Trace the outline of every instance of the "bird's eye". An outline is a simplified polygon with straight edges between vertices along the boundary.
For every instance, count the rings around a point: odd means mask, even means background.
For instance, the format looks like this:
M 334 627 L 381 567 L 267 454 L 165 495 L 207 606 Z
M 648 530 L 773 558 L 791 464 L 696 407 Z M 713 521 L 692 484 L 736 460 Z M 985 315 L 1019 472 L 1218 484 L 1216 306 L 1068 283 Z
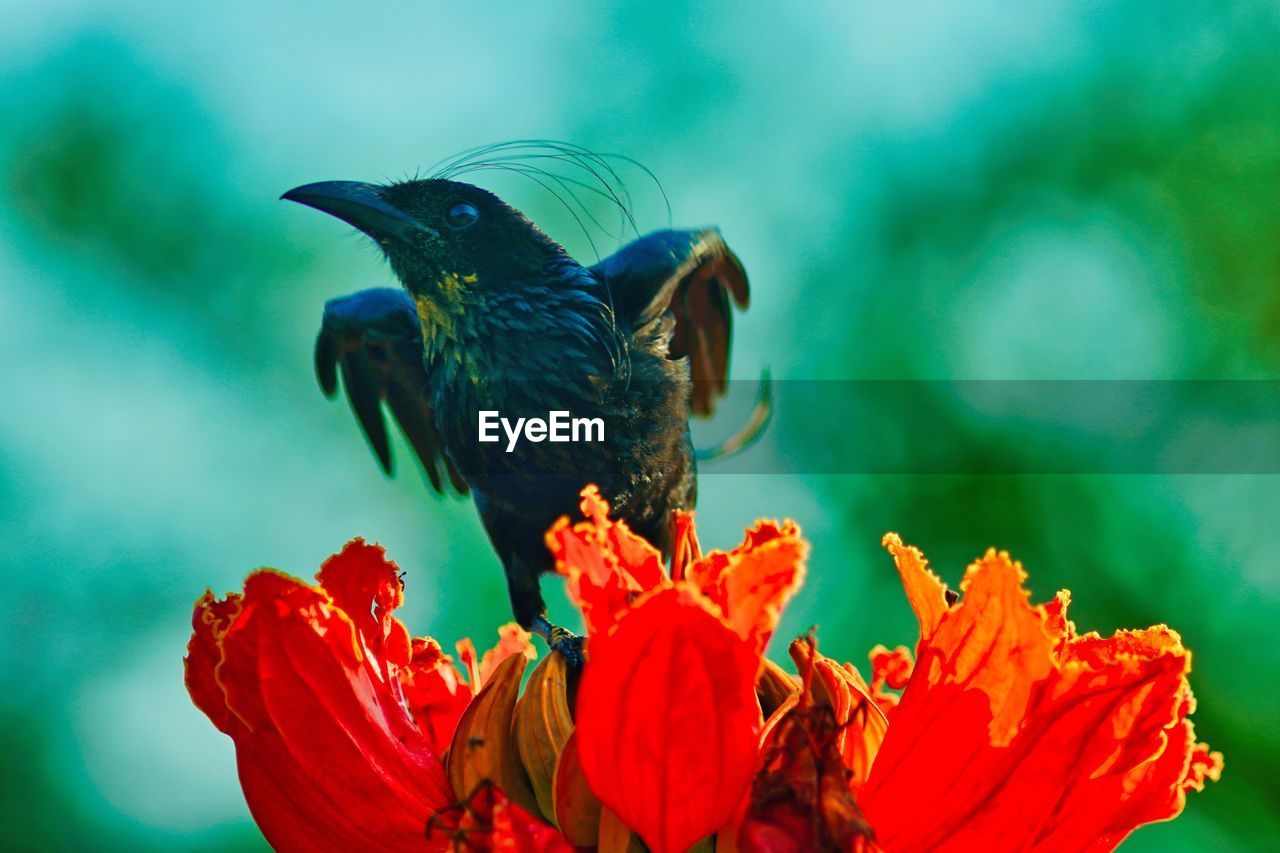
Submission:
M 479 211 L 471 203 L 461 202 L 455 204 L 447 210 L 446 221 L 450 227 L 457 230 L 466 229 L 479 220 Z

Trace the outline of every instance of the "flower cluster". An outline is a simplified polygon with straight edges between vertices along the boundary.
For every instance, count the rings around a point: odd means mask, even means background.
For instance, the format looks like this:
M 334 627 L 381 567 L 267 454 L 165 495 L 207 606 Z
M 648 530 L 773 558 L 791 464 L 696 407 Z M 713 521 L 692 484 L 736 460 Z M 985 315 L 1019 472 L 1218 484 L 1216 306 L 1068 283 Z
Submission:
M 1040 606 L 1030 605 L 1020 565 L 992 550 L 969 568 L 955 596 L 895 534 L 884 537 L 921 628 L 917 650 L 875 648 L 867 680 L 851 665 L 823 657 L 811 635 L 790 644 L 794 675 L 763 657 L 782 610 L 803 580 L 807 546 L 793 523 L 757 522 L 733 551 L 701 553 L 690 515 L 678 515 L 670 568 L 651 545 L 608 516 L 608 504 L 588 488 L 578 524 L 563 518 L 546 537 L 586 627 L 586 663 L 579 677 L 557 652 L 543 658 L 519 690 L 533 651 L 527 634 L 511 624 L 483 657 L 465 640 L 454 662 L 433 639 L 413 639 L 393 612 L 404 600 L 400 571 L 378 548 L 356 539 L 322 566 L 315 586 L 266 569 L 248 577 L 243 593 L 218 600 L 208 592 L 196 604 L 185 678 L 194 703 L 235 743 L 240 779 L 251 811 L 270 844 L 281 850 L 381 849 L 626 850 L 742 850 L 1110 850 L 1138 825 L 1176 817 L 1190 791 L 1219 776 L 1222 758 L 1197 742 L 1190 722 L 1189 655 L 1176 633 L 1164 626 L 1113 635 L 1078 634 L 1066 615 L 1067 592 Z

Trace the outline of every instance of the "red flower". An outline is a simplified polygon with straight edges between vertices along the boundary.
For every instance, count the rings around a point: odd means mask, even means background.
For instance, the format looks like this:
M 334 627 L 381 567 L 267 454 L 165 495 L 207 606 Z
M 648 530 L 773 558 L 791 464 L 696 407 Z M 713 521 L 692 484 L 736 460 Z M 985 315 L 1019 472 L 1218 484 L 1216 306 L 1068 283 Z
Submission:
M 235 742 L 240 779 L 251 811 L 270 844 L 281 850 L 362 849 L 410 849 L 427 847 L 427 822 L 458 799 L 440 759 L 462 712 L 500 656 L 531 651 L 527 640 L 507 635 L 499 648 L 472 670 L 472 687 L 463 683 L 434 640 L 413 640 L 392 612 L 404 599 L 398 567 L 384 559 L 383 550 L 356 539 L 322 566 L 317 587 L 266 569 L 249 576 L 242 594 L 217 600 L 208 592 L 196 602 L 186 665 L 186 683 L 195 704 Z
M 1078 635 L 1065 615 L 1069 594 L 1064 591 L 1045 607 L 1029 605 L 1022 567 L 994 549 L 969 568 L 961 585 L 963 600 L 949 606 L 943 584 L 928 569 L 921 553 L 891 534 L 885 537 L 921 626 L 916 666 L 897 707 L 890 711 L 888 729 L 859 798 L 885 849 L 965 850 L 990 839 L 1011 838 L 1023 850 L 1110 850 L 1138 825 L 1173 818 L 1184 808 L 1185 792 L 1219 776 L 1222 756 L 1197 743 L 1188 716 L 1195 706 L 1187 680 L 1191 658 L 1176 632 L 1164 626 L 1121 632 L 1104 639 L 1095 634 Z
M 806 546 L 794 526 L 759 522 L 736 550 L 700 555 L 689 517 L 680 518 L 674 580 L 665 574 L 659 552 L 621 523 L 607 519 L 608 506 L 593 488 L 585 491 L 581 508 L 590 521 L 571 526 L 565 518 L 548 533 L 548 543 L 588 626 L 588 659 L 578 693 L 576 738 L 579 761 L 592 792 L 656 852 L 684 850 L 729 821 L 742 800 L 756 771 L 761 713 L 754 691 L 762 653 L 784 604 L 801 583 Z
M 1179 814 L 1188 792 L 1219 776 L 1222 758 L 1194 740 L 1188 654 L 1175 633 L 1164 626 L 1102 638 L 1078 634 L 1066 617 L 1067 593 L 1040 607 L 1029 604 L 1020 565 L 993 551 L 968 569 L 957 600 L 928 569 L 921 555 L 892 535 L 885 537 L 922 630 L 916 652 L 878 647 L 871 652 L 871 679 L 818 653 L 812 636 L 791 643 L 794 676 L 762 657 L 783 607 L 801 583 L 807 547 L 795 525 L 758 522 L 734 551 L 701 554 L 690 516 L 678 516 L 670 575 L 656 550 L 608 515 L 608 505 L 590 488 L 582 497 L 583 522 L 560 521 L 546 538 L 588 629 L 587 662 L 573 700 L 564 658 L 554 653 L 541 662 L 516 700 L 530 650 L 528 635 L 511 625 L 496 648 L 479 659 L 468 641 L 457 646 L 466 681 L 433 639 L 413 639 L 392 613 L 404 596 L 397 567 L 358 539 L 322 567 L 316 588 L 268 570 L 250 575 L 243 595 L 197 601 L 186 679 L 194 702 L 235 742 L 245 798 L 269 842 L 280 849 L 441 848 L 525 850 L 624 849 L 638 836 L 654 851 L 681 851 L 713 836 L 722 850 L 1109 850 L 1141 824 Z

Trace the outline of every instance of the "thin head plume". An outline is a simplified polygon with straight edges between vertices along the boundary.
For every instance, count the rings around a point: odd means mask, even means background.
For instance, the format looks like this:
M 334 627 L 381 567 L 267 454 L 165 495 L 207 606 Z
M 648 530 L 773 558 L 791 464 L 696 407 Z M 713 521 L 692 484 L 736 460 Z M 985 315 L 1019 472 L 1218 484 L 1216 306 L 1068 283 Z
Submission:
M 625 155 L 596 152 L 573 143 L 541 139 L 520 139 L 473 147 L 434 163 L 427 172 L 431 178 L 453 179 L 471 172 L 489 170 L 509 171 L 533 180 L 553 195 L 573 213 L 580 226 L 585 228 L 583 216 L 605 234 L 622 242 L 626 233 L 640 234 L 630 190 L 615 163 L 637 168 L 653 183 L 663 200 L 669 227 L 672 219 L 670 200 L 655 174 L 637 160 Z M 572 188 L 589 192 L 615 207 L 619 213 L 619 232 L 615 234 L 603 227 L 591 209 Z M 569 198 L 561 196 L 552 183 Z
M 638 229 L 631 209 L 633 204 L 629 191 L 618 177 L 619 186 L 615 189 L 613 183 L 588 163 L 582 163 L 575 158 L 560 154 L 513 154 L 491 161 L 482 161 L 467 167 L 468 171 L 492 161 L 507 164 L 519 164 L 527 168 L 535 169 L 541 173 L 591 191 L 617 207 L 620 213 L 620 232 L 617 236 L 621 240 L 629 224 L 632 231 L 638 233 Z M 588 174 L 599 187 L 582 179 L 554 172 L 536 163 L 542 160 L 548 160 L 578 168 Z
M 603 195 L 618 208 L 620 215 L 620 229 L 625 231 L 628 224 L 638 234 L 632 212 L 630 195 L 625 183 L 616 170 L 598 155 L 577 145 L 546 140 L 515 140 L 478 147 L 465 151 L 446 162 L 432 177 L 451 178 L 492 165 L 521 163 L 532 166 L 532 161 L 551 161 L 578 170 L 598 184 Z
M 545 175 L 553 180 L 558 179 L 543 172 L 538 172 L 503 163 L 480 163 L 466 170 L 470 172 L 483 171 L 503 171 L 523 176 L 542 187 L 565 208 L 578 225 L 596 258 L 600 259 L 599 252 L 589 230 L 572 204 L 567 201 L 551 186 L 540 178 L 538 174 Z M 565 190 L 595 225 L 608 233 L 599 223 L 591 213 L 571 191 L 565 188 Z

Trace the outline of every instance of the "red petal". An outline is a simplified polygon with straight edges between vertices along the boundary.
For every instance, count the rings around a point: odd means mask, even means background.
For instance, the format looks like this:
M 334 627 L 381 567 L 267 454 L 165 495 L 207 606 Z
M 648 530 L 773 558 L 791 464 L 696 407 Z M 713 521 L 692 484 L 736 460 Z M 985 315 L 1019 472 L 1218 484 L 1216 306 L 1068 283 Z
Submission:
M 903 645 L 891 650 L 882 645 L 876 645 L 869 655 L 873 673 L 872 686 L 877 689 L 885 687 L 895 690 L 902 690 L 909 680 L 914 666 L 908 649 Z
M 1186 718 L 1192 706 L 1186 676 L 1190 659 L 1175 633 L 1163 627 L 1101 639 L 1094 635 L 1077 638 L 1065 615 L 1066 595 L 1043 608 L 1029 605 L 1021 567 L 993 551 L 967 571 L 963 602 L 948 608 L 941 583 L 927 569 L 919 553 L 886 536 L 923 630 L 915 665 L 860 800 L 885 849 L 971 850 L 998 838 L 1022 849 L 1109 849 L 1137 825 L 1177 814 L 1182 807 L 1194 745 Z
M 556 829 L 543 823 L 527 811 L 511 801 L 496 785 L 484 784 L 476 788 L 461 815 L 455 828 L 433 824 L 430 840 L 449 843 L 455 851 L 503 851 L 507 853 L 572 853 L 575 849 Z
M 576 737 L 581 765 L 594 793 L 657 852 L 684 850 L 730 820 L 754 773 L 760 720 L 753 688 L 759 657 L 687 588 L 679 587 L 654 593 L 619 620 L 613 631 L 590 639 L 589 656 L 578 693 Z
M 346 543 L 341 552 L 326 560 L 317 575 L 318 582 L 337 607 L 348 615 L 355 625 L 365 645 L 376 654 L 382 654 L 384 642 L 393 631 L 392 612 L 403 603 L 403 584 L 398 566 L 386 559 L 382 546 L 366 544 L 360 537 Z M 408 661 L 407 633 L 401 638 L 407 642 L 396 650 L 404 653 L 403 658 L 395 662 L 402 665 Z
M 443 756 L 451 743 L 458 721 L 473 695 L 469 686 L 462 681 L 457 671 L 434 639 L 414 639 L 411 664 L 400 673 L 402 690 L 407 704 L 417 726 L 431 744 L 436 755 Z
M 188 674 L 193 699 L 205 706 L 216 688 L 225 696 L 225 726 L 235 743 L 242 784 L 250 809 L 269 842 L 280 849 L 380 848 L 397 850 L 427 848 L 423 830 L 430 815 L 449 803 L 453 797 L 436 752 L 416 726 L 401 701 L 398 682 L 385 676 L 398 668 L 374 657 L 356 629 L 356 621 L 370 613 L 368 606 L 353 618 L 338 608 L 327 593 L 284 575 L 266 571 L 250 575 L 232 623 L 223 630 L 218 620 L 233 608 L 217 608 L 205 599 L 199 604 Z M 219 664 L 209 670 L 210 638 L 219 654 Z M 389 620 L 387 638 L 399 633 Z

